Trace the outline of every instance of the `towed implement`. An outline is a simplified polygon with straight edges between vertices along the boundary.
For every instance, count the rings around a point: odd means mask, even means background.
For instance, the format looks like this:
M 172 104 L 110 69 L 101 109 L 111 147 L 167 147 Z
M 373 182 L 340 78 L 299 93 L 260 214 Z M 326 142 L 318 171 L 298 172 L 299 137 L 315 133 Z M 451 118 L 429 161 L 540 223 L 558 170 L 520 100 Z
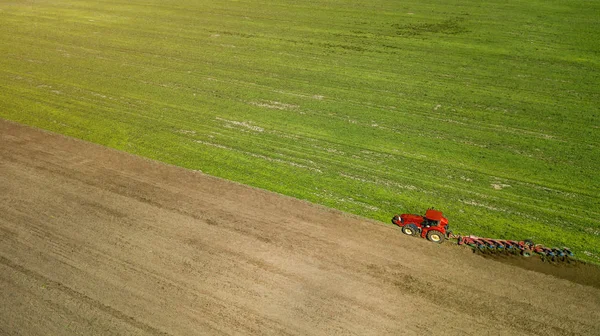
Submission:
M 511 254 L 529 257 L 535 254 L 542 256 L 545 259 L 553 261 L 568 261 L 574 254 L 567 248 L 549 248 L 539 244 L 535 244 L 530 240 L 518 241 L 477 237 L 472 235 L 466 236 L 455 235 L 450 231 L 447 218 L 443 217 L 442 212 L 432 209 L 428 209 L 424 216 L 420 215 L 410 214 L 395 215 L 392 219 L 392 223 L 402 228 L 402 232 L 408 235 L 425 238 L 435 243 L 441 243 L 446 239 L 457 239 L 458 245 L 465 245 L 470 247 L 477 251 L 487 254 Z
M 469 235 L 471 236 L 455 236 L 458 241 L 458 245 L 467 245 L 483 253 L 500 253 L 521 255 L 525 257 L 529 257 L 535 253 L 552 261 L 565 261 L 574 254 L 567 247 L 559 248 L 549 248 L 539 244 L 535 244 L 530 240 L 519 241 L 484 238 Z

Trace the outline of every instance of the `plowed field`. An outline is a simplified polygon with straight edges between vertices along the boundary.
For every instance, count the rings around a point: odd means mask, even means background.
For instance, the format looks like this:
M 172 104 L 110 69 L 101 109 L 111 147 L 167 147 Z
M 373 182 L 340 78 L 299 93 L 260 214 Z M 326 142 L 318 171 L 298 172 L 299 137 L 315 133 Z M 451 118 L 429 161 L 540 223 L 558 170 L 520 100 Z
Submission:
M 358 335 L 469 335 L 482 334 L 597 335 L 600 330 L 600 279 L 597 268 L 581 264 L 558 267 L 536 260 L 488 259 L 452 244 L 437 245 L 405 236 L 396 228 L 265 191 L 243 186 L 199 173 L 154 162 L 73 139 L 0 120 L 0 334 L 17 335 L 191 335 L 195 334 Z

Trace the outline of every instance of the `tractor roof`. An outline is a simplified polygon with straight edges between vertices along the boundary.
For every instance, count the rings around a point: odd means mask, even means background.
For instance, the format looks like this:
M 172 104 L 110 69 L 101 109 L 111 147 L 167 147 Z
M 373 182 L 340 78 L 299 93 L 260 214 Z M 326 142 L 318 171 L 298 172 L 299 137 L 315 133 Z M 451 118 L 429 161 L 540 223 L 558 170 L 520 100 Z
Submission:
M 430 220 L 439 221 L 443 218 L 443 216 L 442 211 L 432 210 L 434 209 L 428 209 L 426 212 L 425 217 Z

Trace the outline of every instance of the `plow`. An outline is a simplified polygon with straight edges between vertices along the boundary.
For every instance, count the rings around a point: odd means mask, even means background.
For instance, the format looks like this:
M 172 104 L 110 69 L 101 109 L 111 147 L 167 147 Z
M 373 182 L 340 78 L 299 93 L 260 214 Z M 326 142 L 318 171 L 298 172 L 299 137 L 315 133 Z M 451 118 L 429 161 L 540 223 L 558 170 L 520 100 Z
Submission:
M 458 245 L 466 245 L 484 254 L 509 254 L 520 255 L 525 257 L 529 257 L 535 254 L 542 256 L 545 259 L 552 261 L 569 261 L 568 258 L 573 257 L 573 253 L 567 247 L 559 248 L 549 248 L 540 244 L 535 244 L 530 240 L 517 241 L 513 240 L 507 240 L 484 238 L 473 236 L 457 236 L 450 233 L 448 237 L 457 239 Z
M 392 218 L 392 223 L 400 227 L 405 234 L 418 237 L 424 238 L 435 243 L 441 243 L 445 240 L 450 239 L 456 239 L 458 245 L 462 245 L 470 247 L 476 252 L 487 254 L 519 255 L 525 257 L 530 257 L 533 255 L 539 255 L 544 260 L 555 262 L 569 262 L 573 254 L 570 249 L 565 247 L 559 248 L 554 247 L 550 248 L 540 244 L 536 244 L 530 240 L 523 240 L 521 241 L 478 237 L 471 235 L 467 236 L 455 235 L 450 230 L 448 221 L 441 211 L 432 209 L 428 209 L 425 215 L 408 214 L 396 215 Z

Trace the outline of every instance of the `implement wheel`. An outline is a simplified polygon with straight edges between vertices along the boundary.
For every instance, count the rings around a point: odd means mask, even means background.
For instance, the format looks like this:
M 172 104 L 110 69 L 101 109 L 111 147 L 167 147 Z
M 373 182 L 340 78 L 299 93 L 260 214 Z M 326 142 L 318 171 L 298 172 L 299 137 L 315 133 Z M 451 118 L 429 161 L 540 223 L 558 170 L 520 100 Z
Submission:
M 404 234 L 417 237 L 419 234 L 419 230 L 417 226 L 413 224 L 409 224 L 402 227 L 402 231 Z
M 427 233 L 427 239 L 432 242 L 437 243 L 439 244 L 443 242 L 445 238 L 443 233 L 433 230 Z

